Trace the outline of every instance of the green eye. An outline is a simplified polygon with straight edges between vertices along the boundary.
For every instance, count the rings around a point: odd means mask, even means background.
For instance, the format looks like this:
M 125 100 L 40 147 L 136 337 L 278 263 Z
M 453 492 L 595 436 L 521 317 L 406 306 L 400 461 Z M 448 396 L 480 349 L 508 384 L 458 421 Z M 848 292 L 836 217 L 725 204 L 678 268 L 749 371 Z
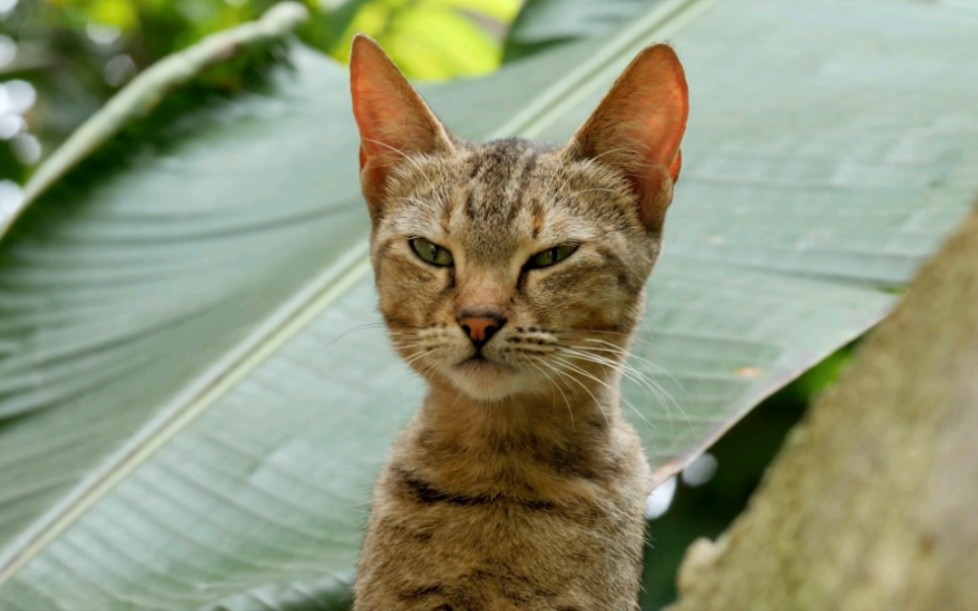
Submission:
M 446 249 L 431 242 L 425 238 L 418 237 L 409 239 L 410 246 L 420 259 L 432 265 L 443 267 L 451 266 L 453 263 L 453 258 L 450 252 Z
M 579 245 L 575 244 L 564 244 L 546 250 L 535 255 L 530 258 L 526 265 L 527 268 L 531 269 L 548 267 L 564 260 L 576 251 Z

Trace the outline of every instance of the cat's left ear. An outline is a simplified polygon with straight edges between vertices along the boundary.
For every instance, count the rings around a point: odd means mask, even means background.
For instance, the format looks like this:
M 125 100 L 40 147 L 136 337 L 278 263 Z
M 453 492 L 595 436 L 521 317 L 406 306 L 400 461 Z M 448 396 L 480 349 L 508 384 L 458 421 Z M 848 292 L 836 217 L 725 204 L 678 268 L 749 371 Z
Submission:
M 673 185 L 678 179 L 681 167 L 680 144 L 685 131 L 689 111 L 687 86 L 682 66 L 671 46 L 660 44 L 645 48 L 627 67 L 597 108 L 575 134 L 565 149 L 565 154 L 577 159 L 588 158 L 617 169 L 628 178 L 639 200 L 639 214 L 648 229 L 657 230 L 661 227 L 665 212 L 672 198 Z
M 450 153 L 453 149 L 451 136 L 420 96 L 376 42 L 360 33 L 353 40 L 350 69 L 353 110 L 361 137 L 360 158 L 362 190 L 374 216 L 384 199 L 386 186 L 394 168 L 416 154 Z

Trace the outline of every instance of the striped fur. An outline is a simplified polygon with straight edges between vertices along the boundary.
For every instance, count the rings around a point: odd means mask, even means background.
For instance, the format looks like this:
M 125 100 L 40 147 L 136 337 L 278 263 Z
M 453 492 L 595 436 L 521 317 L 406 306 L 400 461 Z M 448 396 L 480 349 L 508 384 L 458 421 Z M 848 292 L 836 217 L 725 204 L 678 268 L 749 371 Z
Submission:
M 381 309 L 396 349 L 430 386 L 422 408 L 399 437 L 376 485 L 356 582 L 356 610 L 636 609 L 644 545 L 644 509 L 652 478 L 639 440 L 619 409 L 619 381 L 628 346 L 642 312 L 644 286 L 659 252 L 662 220 L 678 170 L 678 146 L 650 157 L 634 120 L 607 99 L 566 147 L 556 147 L 515 139 L 480 144 L 466 143 L 449 134 L 372 41 L 359 37 L 354 47 L 354 107 L 364 144 L 361 160 L 364 191 L 372 217 L 372 256 Z M 464 311 L 490 312 L 505 322 L 478 352 L 458 320 Z M 450 251 L 455 262 L 443 268 L 426 263 L 412 249 L 410 240 L 419 236 Z M 619 101 L 651 78 L 641 54 L 616 87 L 625 87 Z M 578 246 L 569 257 L 552 266 L 535 268 L 528 263 L 534 255 L 564 243 Z M 676 62 L 671 51 L 653 47 L 661 62 Z M 617 145 L 637 149 L 622 157 Z M 609 164 L 603 156 L 627 160 Z

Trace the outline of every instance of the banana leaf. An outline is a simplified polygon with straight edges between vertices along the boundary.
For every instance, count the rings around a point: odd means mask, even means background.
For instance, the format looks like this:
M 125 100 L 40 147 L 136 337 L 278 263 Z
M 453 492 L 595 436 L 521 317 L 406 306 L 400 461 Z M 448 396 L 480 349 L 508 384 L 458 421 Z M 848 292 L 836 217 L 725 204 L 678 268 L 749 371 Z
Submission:
M 506 63 L 524 58 L 550 47 L 606 33 L 632 18 L 648 11 L 663 0 L 606 0 L 599 2 L 587 0 L 526 0 L 507 32 L 503 47 L 503 58 Z M 666 3 L 669 8 L 675 3 Z

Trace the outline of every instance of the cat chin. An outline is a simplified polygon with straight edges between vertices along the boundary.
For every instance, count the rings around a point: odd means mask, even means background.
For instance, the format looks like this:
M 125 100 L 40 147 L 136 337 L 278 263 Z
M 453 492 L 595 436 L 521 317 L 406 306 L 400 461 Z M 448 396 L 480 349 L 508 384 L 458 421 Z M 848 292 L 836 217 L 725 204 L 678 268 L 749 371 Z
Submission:
M 447 373 L 447 377 L 455 387 L 473 399 L 485 401 L 492 401 L 499 400 L 526 390 L 527 380 L 525 374 L 510 367 L 485 361 L 468 362 L 452 367 Z

